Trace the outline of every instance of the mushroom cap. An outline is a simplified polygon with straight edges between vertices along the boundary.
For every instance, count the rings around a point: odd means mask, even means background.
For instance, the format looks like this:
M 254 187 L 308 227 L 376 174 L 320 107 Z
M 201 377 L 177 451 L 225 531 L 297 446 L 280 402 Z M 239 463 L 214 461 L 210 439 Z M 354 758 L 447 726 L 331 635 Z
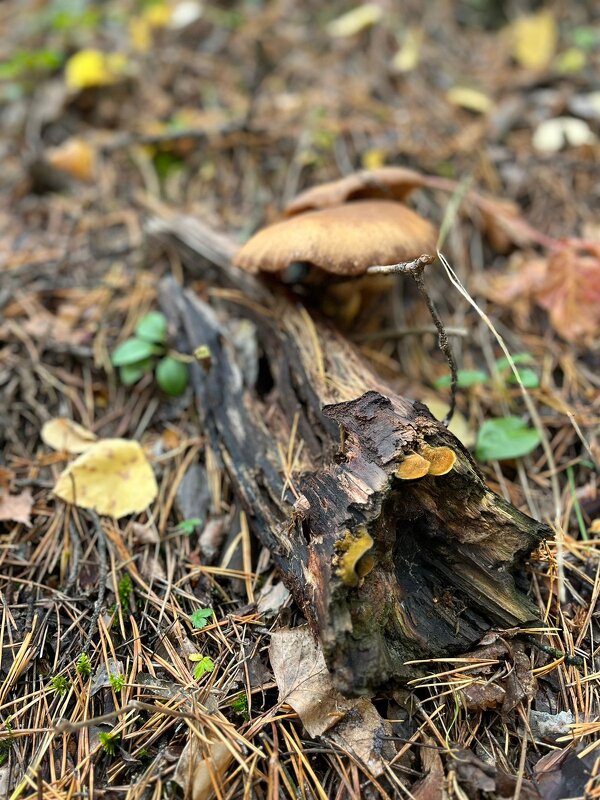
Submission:
M 429 473 L 430 465 L 429 460 L 416 453 L 407 455 L 399 465 L 395 473 L 396 477 L 402 480 L 412 480 L 424 477 Z
M 424 184 L 424 176 L 408 168 L 388 166 L 370 170 L 363 170 L 349 175 L 341 179 L 312 187 L 301 193 L 285 207 L 285 216 L 292 216 L 310 210 L 320 209 L 359 199 L 376 198 L 401 201 L 405 199 L 412 190 Z
M 235 265 L 250 272 L 272 272 L 283 271 L 293 262 L 307 262 L 327 272 L 344 276 L 362 275 L 371 265 L 387 265 L 415 258 L 426 252 L 435 252 L 437 233 L 431 224 L 403 204 L 385 200 L 364 200 L 310 212 L 281 221 L 258 232 L 238 251 L 233 260 Z

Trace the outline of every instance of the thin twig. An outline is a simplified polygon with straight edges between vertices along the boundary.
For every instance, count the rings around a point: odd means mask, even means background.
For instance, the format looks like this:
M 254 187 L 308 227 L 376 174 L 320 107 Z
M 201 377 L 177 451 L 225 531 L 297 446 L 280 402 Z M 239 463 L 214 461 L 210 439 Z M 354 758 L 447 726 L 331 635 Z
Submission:
M 447 360 L 451 370 L 450 403 L 449 409 L 443 421 L 444 425 L 448 426 L 454 414 L 456 403 L 456 395 L 458 372 L 456 362 L 448 340 L 448 335 L 435 306 L 425 286 L 423 278 L 424 267 L 434 262 L 434 257 L 428 254 L 422 254 L 416 260 L 389 265 L 377 265 L 367 268 L 367 274 L 409 274 L 413 279 L 427 306 L 438 333 L 438 343 Z

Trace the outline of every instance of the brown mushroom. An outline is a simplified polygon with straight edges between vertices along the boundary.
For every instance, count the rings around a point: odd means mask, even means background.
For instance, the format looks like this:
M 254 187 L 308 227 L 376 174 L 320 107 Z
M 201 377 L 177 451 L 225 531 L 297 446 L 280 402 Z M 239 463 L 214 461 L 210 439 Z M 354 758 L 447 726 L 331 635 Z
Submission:
M 311 210 L 321 209 L 360 199 L 375 198 L 400 201 L 405 199 L 413 189 L 423 185 L 426 177 L 408 168 L 387 166 L 371 170 L 363 170 L 338 180 L 307 189 L 292 200 L 285 208 L 285 216 L 291 216 Z
M 407 456 L 399 465 L 395 473 L 396 477 L 402 480 L 412 480 L 424 477 L 429 473 L 431 464 L 429 460 L 416 453 L 412 453 Z
M 426 445 L 421 448 L 421 453 L 424 458 L 430 462 L 430 466 L 428 471 L 430 475 L 439 476 L 444 475 L 451 471 L 457 459 L 455 452 L 450 448 L 446 446 L 436 447 Z
M 362 200 L 295 216 L 261 230 L 240 249 L 234 258 L 235 265 L 251 272 L 272 272 L 283 271 L 293 262 L 306 262 L 335 275 L 350 277 L 361 275 L 372 265 L 388 265 L 417 258 L 421 253 L 435 251 L 436 233 L 432 225 L 403 204 L 387 200 Z

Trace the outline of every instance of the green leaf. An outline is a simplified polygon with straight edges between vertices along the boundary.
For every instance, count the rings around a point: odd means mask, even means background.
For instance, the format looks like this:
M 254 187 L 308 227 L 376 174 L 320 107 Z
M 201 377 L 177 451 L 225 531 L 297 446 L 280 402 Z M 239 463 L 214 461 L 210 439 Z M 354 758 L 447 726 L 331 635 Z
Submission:
M 478 433 L 476 448 L 476 457 L 482 461 L 512 459 L 526 455 L 536 448 L 541 440 L 539 432 L 529 427 L 519 417 L 507 417 L 488 420 L 484 422 Z
M 113 365 L 117 367 L 135 364 L 161 352 L 161 348 L 151 343 L 141 339 L 134 337 L 127 340 L 118 346 L 113 353 L 111 359 Z
M 535 359 L 532 354 L 526 352 L 524 353 L 519 353 L 511 356 L 512 361 L 517 365 L 522 364 L 531 364 L 535 363 Z M 495 364 L 498 371 L 502 371 L 510 367 L 510 362 L 508 358 L 504 357 L 496 360 Z
M 467 388 L 476 385 L 486 383 L 488 379 L 488 374 L 481 370 L 459 370 L 457 384 L 458 388 Z M 434 381 L 434 387 L 438 389 L 449 387 L 451 384 L 451 375 L 444 375 Z
M 525 368 L 518 371 L 521 381 L 524 387 L 528 389 L 533 389 L 539 387 L 539 379 L 537 374 L 531 369 Z M 518 382 L 515 375 L 512 371 L 508 378 L 508 383 L 517 384 Z
M 160 312 L 154 311 L 145 315 L 137 324 L 135 330 L 136 335 L 140 338 L 153 343 L 164 344 L 167 338 L 167 318 Z
M 196 680 L 200 680 L 204 674 L 209 673 L 214 671 L 215 667 L 213 660 L 207 656 L 201 659 L 196 665 L 194 669 L 194 677 Z
M 140 380 L 144 375 L 152 370 L 154 363 L 154 359 L 150 358 L 133 364 L 122 366 L 119 372 L 121 382 L 126 386 L 130 386 Z
M 205 608 L 203 609 L 198 609 L 190 615 L 190 620 L 194 628 L 200 630 L 206 627 L 210 619 L 214 614 L 213 609 L 209 608 Z
M 172 396 L 177 396 L 183 393 L 188 384 L 189 376 L 188 366 L 174 358 L 167 356 L 160 361 L 156 370 L 156 379 L 161 389 L 166 393 Z
M 202 524 L 202 518 L 189 518 L 179 523 L 176 528 L 177 532 L 179 532 L 187 535 L 191 535 L 195 532 L 196 528 Z

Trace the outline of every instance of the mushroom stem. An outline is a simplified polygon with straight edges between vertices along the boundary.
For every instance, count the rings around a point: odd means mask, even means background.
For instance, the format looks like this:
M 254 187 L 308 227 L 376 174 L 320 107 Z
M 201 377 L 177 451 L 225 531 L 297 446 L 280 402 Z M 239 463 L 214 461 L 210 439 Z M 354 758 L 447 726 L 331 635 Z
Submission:
M 390 274 L 395 273 L 408 274 L 412 277 L 425 301 L 438 333 L 438 343 L 448 362 L 451 372 L 450 400 L 449 409 L 443 421 L 444 426 L 448 426 L 454 414 L 456 403 L 457 375 L 457 365 L 449 342 L 447 333 L 433 302 L 426 289 L 423 279 L 423 272 L 425 267 L 434 261 L 434 257 L 428 254 L 422 254 L 416 260 L 389 265 L 375 265 L 367 268 L 367 274 Z

